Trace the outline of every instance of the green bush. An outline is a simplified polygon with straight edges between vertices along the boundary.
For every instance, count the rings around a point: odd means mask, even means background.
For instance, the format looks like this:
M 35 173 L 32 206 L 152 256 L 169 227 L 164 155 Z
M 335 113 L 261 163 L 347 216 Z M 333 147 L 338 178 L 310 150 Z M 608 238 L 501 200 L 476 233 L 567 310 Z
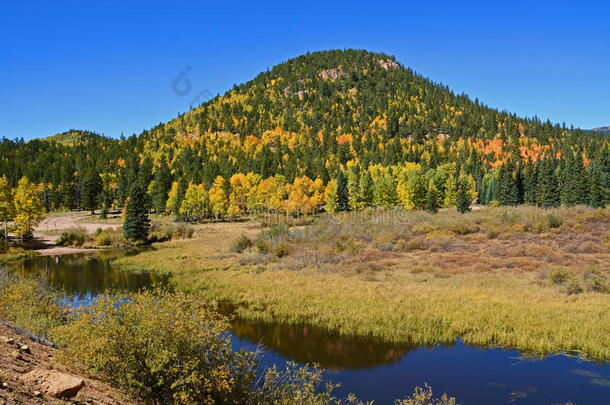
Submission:
M 53 336 L 66 347 L 60 359 L 71 364 L 81 364 L 91 373 L 100 374 L 116 385 L 152 403 L 263 405 L 268 404 L 297 404 L 327 405 L 341 403 L 331 396 L 332 386 L 320 389 L 321 371 L 316 368 L 312 370 L 290 364 L 281 373 L 274 367 L 265 371 L 259 368 L 256 353 L 233 350 L 226 329 L 228 325 L 227 319 L 209 309 L 192 295 L 157 290 L 122 296 L 105 296 L 98 299 L 89 307 L 79 309 L 73 321 L 56 329 Z
M 120 229 L 110 228 L 103 229 L 98 229 L 93 237 L 96 245 L 101 246 L 105 246 L 120 247 L 125 245 L 127 241 L 124 237 L 123 233 Z
M 248 390 L 253 380 L 255 360 L 253 354 L 233 351 L 226 331 L 227 323 L 220 315 L 208 309 L 197 300 L 184 294 L 171 294 L 165 291 L 146 291 L 140 294 L 101 297 L 90 306 L 79 310 L 74 321 L 57 329 L 54 334 L 58 342 L 66 346 L 64 360 L 81 363 L 92 373 L 101 373 L 115 384 L 145 399 L 160 403 L 238 403 L 248 397 Z
M 58 240 L 57 244 L 64 246 L 73 246 L 78 247 L 82 246 L 87 242 L 92 240 L 88 233 L 86 229 L 82 227 L 74 228 L 65 229 L 61 234 Z
M 174 239 L 182 239 L 191 238 L 194 232 L 193 228 L 189 225 L 184 223 L 174 224 L 165 224 L 153 223 L 150 230 L 149 241 L 152 242 L 161 242 L 168 241 Z
M 0 269 L 0 318 L 12 323 L 17 326 L 34 334 L 47 337 L 49 331 L 60 324 L 63 318 L 63 310 L 58 303 L 59 299 L 58 293 L 37 279 L 21 278 L 10 274 L 4 269 Z

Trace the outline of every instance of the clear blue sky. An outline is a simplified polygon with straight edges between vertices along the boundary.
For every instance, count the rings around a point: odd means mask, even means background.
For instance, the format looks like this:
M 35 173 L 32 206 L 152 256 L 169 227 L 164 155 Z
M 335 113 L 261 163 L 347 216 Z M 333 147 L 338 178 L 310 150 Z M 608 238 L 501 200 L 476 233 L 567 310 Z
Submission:
M 249 3 L 177 1 L 60 1 L 4 2 L 0 16 L 0 137 L 40 138 L 72 128 L 93 130 L 111 136 L 134 134 L 188 110 L 191 100 L 201 92 L 222 93 L 236 83 L 247 81 L 264 69 L 308 51 L 342 48 L 361 48 L 393 54 L 403 64 L 424 75 L 500 109 L 585 128 L 610 124 L 610 7 L 606 2 L 564 1 L 408 2 L 346 2 L 334 1 Z M 181 96 L 172 91 L 172 81 L 183 71 L 193 87 L 189 95 Z

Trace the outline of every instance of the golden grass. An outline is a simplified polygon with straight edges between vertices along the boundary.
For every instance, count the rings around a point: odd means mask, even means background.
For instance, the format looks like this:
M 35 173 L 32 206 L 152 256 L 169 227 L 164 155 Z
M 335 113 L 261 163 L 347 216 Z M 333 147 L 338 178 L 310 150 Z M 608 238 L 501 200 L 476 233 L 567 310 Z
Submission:
M 238 315 L 247 319 L 315 325 L 348 335 L 371 336 L 388 341 L 420 344 L 449 343 L 459 338 L 470 344 L 510 347 L 539 354 L 568 351 L 606 361 L 610 360 L 610 294 L 584 288 L 580 291 L 552 282 L 547 275 L 557 268 L 565 269 L 575 279 L 583 280 L 591 271 L 607 279 L 610 275 L 610 210 L 593 210 L 580 207 L 547 211 L 528 207 L 514 208 L 485 208 L 463 216 L 447 210 L 435 216 L 424 213 L 404 213 L 402 218 L 378 221 L 378 214 L 366 213 L 342 222 L 337 218 L 319 218 L 313 225 L 267 232 L 264 243 L 285 245 L 291 254 L 282 258 L 270 253 L 262 254 L 251 248 L 240 254 L 230 252 L 231 242 L 242 234 L 254 239 L 258 227 L 253 223 L 201 225 L 193 240 L 156 244 L 154 250 L 117 260 L 123 268 L 135 270 L 149 270 L 173 274 L 178 288 L 196 293 L 212 301 L 228 300 L 239 306 Z

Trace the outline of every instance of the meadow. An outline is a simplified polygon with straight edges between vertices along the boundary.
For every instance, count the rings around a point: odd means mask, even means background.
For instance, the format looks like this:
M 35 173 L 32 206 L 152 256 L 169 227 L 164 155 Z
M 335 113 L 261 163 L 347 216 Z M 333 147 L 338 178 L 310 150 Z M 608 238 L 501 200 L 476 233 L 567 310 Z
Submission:
M 197 227 L 192 239 L 176 240 L 153 244 L 153 249 L 116 260 L 122 268 L 134 271 L 152 271 L 171 274 L 178 289 L 196 294 L 211 302 L 229 301 L 237 306 L 237 316 L 252 320 L 314 325 L 346 335 L 367 336 L 390 342 L 421 344 L 451 343 L 461 338 L 467 344 L 516 348 L 526 353 L 541 355 L 562 351 L 602 361 L 610 360 L 610 210 L 576 207 L 545 210 L 532 207 L 478 207 L 471 213 L 461 215 L 450 209 L 433 214 L 418 211 L 374 210 L 320 216 L 313 219 L 266 218 L 262 221 L 205 224 Z

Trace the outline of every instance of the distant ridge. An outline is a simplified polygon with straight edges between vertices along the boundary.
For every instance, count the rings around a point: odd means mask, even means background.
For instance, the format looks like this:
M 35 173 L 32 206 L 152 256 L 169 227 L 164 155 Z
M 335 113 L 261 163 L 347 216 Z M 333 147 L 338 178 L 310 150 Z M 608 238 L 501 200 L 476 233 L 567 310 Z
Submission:
M 601 126 L 603 127 L 599 127 L 591 129 L 592 132 L 600 132 L 604 134 L 610 134 L 610 126 L 604 126 L 606 127 Z

